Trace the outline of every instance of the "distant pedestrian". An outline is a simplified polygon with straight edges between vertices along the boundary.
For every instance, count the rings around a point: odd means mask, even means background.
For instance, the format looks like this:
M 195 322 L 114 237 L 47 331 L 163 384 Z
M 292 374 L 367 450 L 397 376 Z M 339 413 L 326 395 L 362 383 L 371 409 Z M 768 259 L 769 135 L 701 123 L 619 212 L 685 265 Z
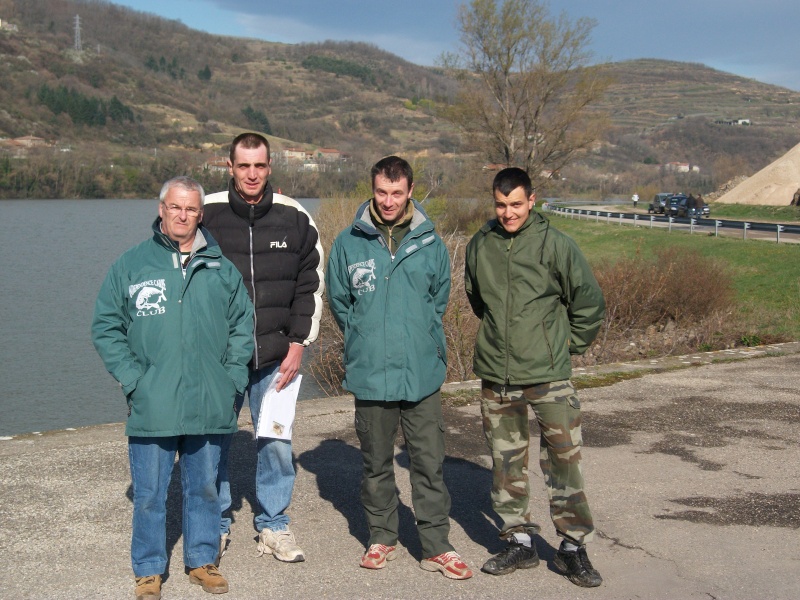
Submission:
M 550 500 L 550 514 L 558 535 L 564 539 L 554 558 L 555 568 L 578 586 L 598 587 L 603 579 L 590 562 L 584 544 L 592 538 L 594 526 L 585 492 L 581 463 L 581 408 L 571 377 L 571 356 L 584 353 L 597 335 L 604 315 L 605 304 L 602 292 L 583 255 L 573 241 L 550 225 L 548 218 L 533 210 L 536 198 L 528 174 L 519 168 L 508 168 L 499 172 L 492 183 L 496 218 L 485 224 L 471 240 L 466 250 L 465 287 L 470 304 L 481 321 L 475 345 L 473 371 L 481 378 L 483 427 L 493 460 L 492 506 L 503 522 L 500 535 L 510 545 L 483 565 L 482 571 L 499 576 L 540 564 L 533 538 L 540 528 L 532 521 L 529 506 L 528 454 L 529 450 L 529 405 L 533 410 L 540 428 L 540 464 Z
M 397 556 L 399 502 L 394 473 L 395 440 L 399 423 L 402 427 L 410 461 L 413 508 L 422 549 L 421 568 L 454 579 L 466 579 L 474 575 L 449 542 L 451 499 L 443 478 L 445 451 L 440 388 L 446 373 L 446 346 L 442 320 L 450 292 L 450 263 L 447 249 L 419 204 L 412 200 L 413 172 L 407 161 L 392 155 L 374 164 L 371 174 L 373 197 L 359 207 L 352 225 L 339 234 L 332 247 L 325 279 L 330 309 L 344 336 L 345 388 L 355 395 L 355 425 L 363 458 L 362 501 L 371 538 L 359 565 L 368 569 L 380 569 Z
M 179 456 L 183 499 L 183 559 L 191 581 L 211 593 L 227 593 L 228 583 L 215 566 L 219 545 L 219 502 L 215 483 L 223 439 L 237 430 L 236 395 L 243 392 L 248 382 L 248 365 L 253 349 L 252 327 L 253 309 L 238 270 L 224 258 L 217 243 L 200 224 L 203 217 L 203 187 L 187 176 L 166 181 L 160 193 L 159 216 L 152 225 L 152 237 L 123 254 L 111 267 L 97 298 L 92 326 L 92 340 L 108 371 L 118 380 L 129 406 L 126 427 L 133 495 L 133 512 L 131 554 L 137 598 L 160 599 L 161 578 L 167 568 L 166 527 L 166 500 L 176 452 Z
M 633 208 L 636 209 L 638 204 L 639 198 L 638 194 L 634 193 L 632 197 Z

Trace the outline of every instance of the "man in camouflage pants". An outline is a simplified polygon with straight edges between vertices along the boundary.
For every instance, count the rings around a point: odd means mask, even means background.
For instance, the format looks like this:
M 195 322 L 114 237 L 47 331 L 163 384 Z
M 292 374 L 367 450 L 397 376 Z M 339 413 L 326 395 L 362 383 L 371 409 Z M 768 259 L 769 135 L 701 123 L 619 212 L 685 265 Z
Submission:
M 570 238 L 553 228 L 546 217 L 532 210 L 536 199 L 529 176 L 518 167 L 500 170 L 493 183 L 496 218 L 484 225 L 467 246 L 465 286 L 473 310 L 482 321 L 475 344 L 474 371 L 482 380 L 482 408 L 484 432 L 493 456 L 492 503 L 502 522 L 500 537 L 510 544 L 484 564 L 482 571 L 499 576 L 540 563 L 532 537 L 540 530 L 530 516 L 528 471 L 529 433 L 528 405 L 532 407 L 540 429 L 540 464 L 549 495 L 551 519 L 562 542 L 554 561 L 555 568 L 577 585 L 595 588 L 603 579 L 590 562 L 584 544 L 592 538 L 594 527 L 585 493 L 581 465 L 581 415 L 579 399 L 569 379 L 571 375 L 571 355 L 584 353 L 598 333 L 606 309 L 603 295 L 584 256 Z

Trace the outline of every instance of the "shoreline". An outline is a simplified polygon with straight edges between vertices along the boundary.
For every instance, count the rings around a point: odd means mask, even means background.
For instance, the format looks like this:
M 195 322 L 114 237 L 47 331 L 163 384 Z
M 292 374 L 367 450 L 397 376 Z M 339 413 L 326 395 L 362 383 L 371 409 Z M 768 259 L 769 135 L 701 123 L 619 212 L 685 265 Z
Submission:
M 751 359 L 800 353 L 800 341 L 795 341 L 752 347 L 694 353 L 650 359 L 603 364 L 590 367 L 574 367 L 572 377 L 588 384 L 581 387 L 601 387 L 592 385 L 589 380 L 596 377 L 600 380 L 607 381 L 604 376 L 611 374 L 629 374 L 633 373 L 646 374 L 662 372 L 668 370 L 683 369 L 723 362 L 742 361 Z M 0 448 L 6 442 L 41 439 L 59 435 L 68 436 L 97 428 L 114 429 L 117 435 L 124 435 L 124 422 L 112 422 L 71 427 L 59 429 L 8 434 L 0 436 Z M 298 415 L 302 412 L 307 412 L 316 403 L 341 401 L 344 397 L 352 401 L 352 395 L 310 398 L 298 401 Z M 441 389 L 443 393 L 454 392 L 467 389 L 480 389 L 480 380 L 467 381 L 444 383 Z M 249 409 L 246 401 L 239 416 L 240 429 L 243 425 L 251 424 Z M 611 381 L 602 385 L 612 385 Z

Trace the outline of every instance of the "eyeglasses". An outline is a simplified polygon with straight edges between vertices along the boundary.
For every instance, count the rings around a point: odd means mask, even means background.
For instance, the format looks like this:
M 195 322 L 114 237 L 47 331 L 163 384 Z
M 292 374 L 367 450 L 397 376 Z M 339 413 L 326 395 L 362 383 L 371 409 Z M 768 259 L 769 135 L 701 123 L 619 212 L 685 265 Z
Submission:
M 184 211 L 185 211 L 188 217 L 198 217 L 201 210 L 193 207 L 183 207 L 173 204 L 169 205 L 162 203 L 167 211 L 172 215 L 177 215 Z

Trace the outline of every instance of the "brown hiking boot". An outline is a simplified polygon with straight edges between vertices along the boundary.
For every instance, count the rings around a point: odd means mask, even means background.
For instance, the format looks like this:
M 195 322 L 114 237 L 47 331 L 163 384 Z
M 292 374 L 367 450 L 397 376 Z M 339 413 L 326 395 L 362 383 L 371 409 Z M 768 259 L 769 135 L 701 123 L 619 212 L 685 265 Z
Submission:
M 229 586 L 227 581 L 222 575 L 214 564 L 209 564 L 190 570 L 188 573 L 191 583 L 202 585 L 202 589 L 207 592 L 214 594 L 220 594 L 229 592 Z
M 161 596 L 161 575 L 153 575 L 149 576 L 141 577 L 135 579 L 136 586 L 135 589 L 135 596 L 136 600 L 160 600 Z

